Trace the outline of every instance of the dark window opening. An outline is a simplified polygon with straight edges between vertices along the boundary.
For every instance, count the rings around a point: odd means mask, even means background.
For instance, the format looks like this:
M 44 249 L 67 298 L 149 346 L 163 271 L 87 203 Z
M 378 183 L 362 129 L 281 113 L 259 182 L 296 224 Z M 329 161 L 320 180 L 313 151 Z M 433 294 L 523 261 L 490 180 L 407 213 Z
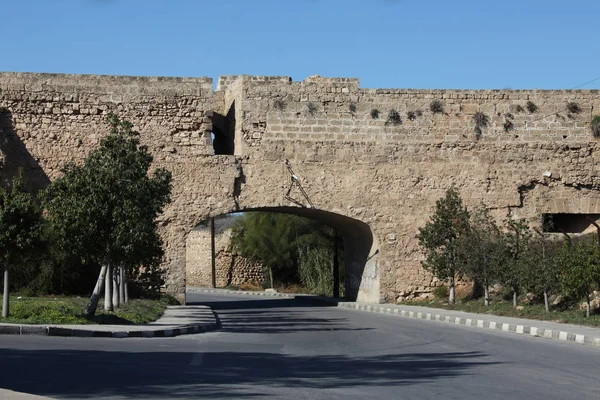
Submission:
M 592 222 L 596 222 L 600 218 L 600 214 L 567 213 L 558 213 L 554 214 L 543 214 L 542 216 L 543 232 L 558 233 L 562 232 L 567 233 L 582 233 L 592 226 L 593 226 Z
M 212 141 L 213 145 L 213 155 L 234 155 L 234 140 L 233 136 L 230 137 L 226 135 L 217 127 L 213 126 L 213 130 L 211 134 Z
M 212 142 L 212 155 L 234 155 L 235 153 L 236 120 L 235 115 L 235 102 L 232 103 L 226 116 L 216 112 L 213 112 L 211 116 L 212 128 L 211 136 Z

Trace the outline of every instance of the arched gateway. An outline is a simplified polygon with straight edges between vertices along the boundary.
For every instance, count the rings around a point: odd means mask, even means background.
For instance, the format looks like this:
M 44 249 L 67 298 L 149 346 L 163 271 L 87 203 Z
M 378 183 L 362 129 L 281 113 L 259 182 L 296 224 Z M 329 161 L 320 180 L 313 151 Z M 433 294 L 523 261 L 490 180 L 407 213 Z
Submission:
M 0 73 L 0 88 L 2 176 L 22 165 L 40 187 L 57 177 L 64 162 L 82 160 L 108 130 L 103 118 L 109 110 L 132 122 L 155 157 L 155 163 L 172 171 L 174 179 L 173 200 L 159 220 L 166 247 L 167 291 L 182 297 L 185 286 L 186 237 L 195 225 L 212 216 L 252 209 L 282 210 L 322 220 L 338 228 L 352 254 L 347 270 L 353 277 L 346 287 L 353 298 L 367 302 L 394 301 L 429 293 L 438 282 L 420 267 L 421 256 L 415 236 L 433 210 L 436 202 L 452 184 L 457 186 L 468 206 L 484 202 L 501 218 L 509 212 L 541 223 L 542 215 L 562 213 L 600 214 L 598 144 L 590 133 L 590 122 L 600 111 L 600 95 L 593 91 L 503 91 L 362 89 L 357 79 L 311 77 L 299 83 L 285 77 L 224 76 L 213 91 L 212 78 L 172 78 L 10 73 Z M 578 103 L 578 113 L 569 113 L 567 103 Z M 527 103 L 535 103 L 537 112 L 527 111 Z M 293 174 L 302 185 L 303 192 L 292 180 Z

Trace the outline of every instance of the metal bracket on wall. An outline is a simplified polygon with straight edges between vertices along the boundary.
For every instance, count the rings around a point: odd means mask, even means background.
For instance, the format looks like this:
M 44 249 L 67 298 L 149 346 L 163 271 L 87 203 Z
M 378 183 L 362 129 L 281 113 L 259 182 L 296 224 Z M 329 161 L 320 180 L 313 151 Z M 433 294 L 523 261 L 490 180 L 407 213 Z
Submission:
M 292 169 L 291 164 L 287 158 L 285 164 L 286 168 L 290 174 L 291 178 L 290 185 L 285 195 L 285 199 L 292 202 L 297 205 L 304 208 L 315 208 L 315 207 L 302 186 L 298 177 Z M 294 187 L 298 187 L 298 188 L 308 203 L 308 206 L 295 199 L 290 196 L 291 191 Z

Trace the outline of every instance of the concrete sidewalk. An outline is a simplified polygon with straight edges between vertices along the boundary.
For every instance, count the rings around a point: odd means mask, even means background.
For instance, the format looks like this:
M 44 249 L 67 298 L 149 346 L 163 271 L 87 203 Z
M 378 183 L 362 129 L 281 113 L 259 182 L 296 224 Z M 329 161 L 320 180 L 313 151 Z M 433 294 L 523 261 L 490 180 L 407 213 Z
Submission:
M 518 318 L 504 317 L 486 314 L 478 314 L 449 310 L 417 306 L 412 306 L 385 304 L 367 304 L 351 302 L 339 302 L 338 307 L 363 311 L 387 314 L 393 316 L 428 320 L 465 326 L 482 329 L 489 329 L 524 335 L 564 341 L 594 346 L 600 346 L 600 328 Z
M 76 337 L 107 337 L 116 338 L 139 337 L 168 337 L 205 332 L 218 329 L 218 320 L 210 307 L 204 306 L 169 306 L 162 317 L 156 321 L 148 324 L 128 325 L 31 325 L 0 323 L 0 334 L 57 336 Z
M 7 400 L 52 400 L 52 398 L 43 396 L 34 395 L 26 393 L 17 392 L 5 389 L 0 388 L 0 399 Z

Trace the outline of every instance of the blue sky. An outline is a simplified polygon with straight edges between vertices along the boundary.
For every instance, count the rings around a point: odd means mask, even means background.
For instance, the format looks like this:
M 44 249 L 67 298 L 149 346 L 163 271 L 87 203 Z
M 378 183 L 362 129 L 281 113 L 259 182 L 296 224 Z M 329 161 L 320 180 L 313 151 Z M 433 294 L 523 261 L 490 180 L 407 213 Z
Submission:
M 174 76 L 209 76 L 215 78 L 224 74 L 285 75 L 299 81 L 313 74 L 334 77 L 359 77 L 362 87 L 393 88 L 513 88 L 572 88 L 600 76 L 600 0 L 454 0 L 170 0 L 4 0 L 2 7 L 0 71 L 17 71 Z M 600 79 L 582 87 L 586 89 L 600 89 Z

